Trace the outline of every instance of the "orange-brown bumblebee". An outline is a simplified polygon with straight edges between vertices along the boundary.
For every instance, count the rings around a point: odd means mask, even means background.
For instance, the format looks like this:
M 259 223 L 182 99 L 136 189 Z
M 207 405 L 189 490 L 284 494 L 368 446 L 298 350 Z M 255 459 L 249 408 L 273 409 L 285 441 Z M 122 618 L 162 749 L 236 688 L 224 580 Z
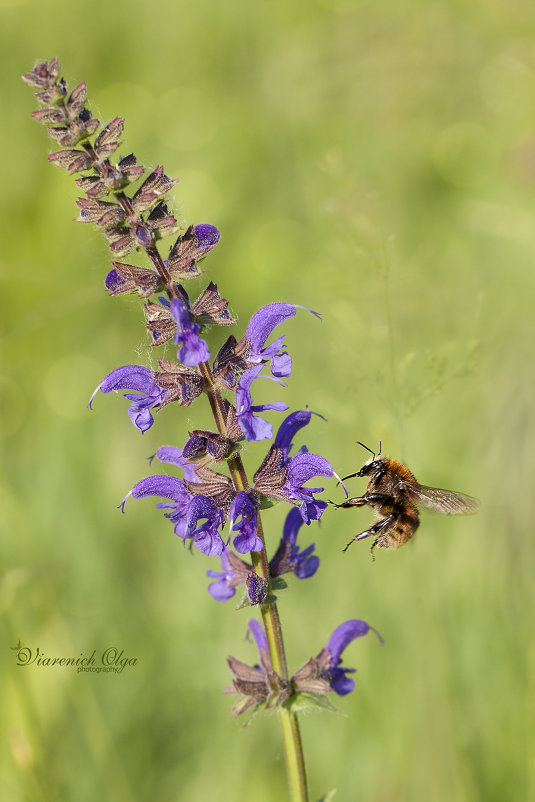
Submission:
M 417 505 L 422 504 L 438 512 L 446 514 L 466 514 L 475 513 L 479 507 L 479 500 L 462 493 L 420 485 L 409 469 L 401 463 L 387 457 L 381 457 L 381 445 L 378 456 L 366 446 L 358 442 L 374 456 L 357 472 L 345 477 L 342 482 L 349 478 L 371 476 L 364 496 L 347 499 L 344 503 L 333 505 L 339 508 L 359 507 L 367 504 L 373 509 L 377 520 L 370 528 L 354 536 L 345 547 L 344 552 L 355 541 L 359 541 L 371 537 L 375 537 L 371 547 L 372 557 L 374 548 L 398 549 L 413 537 L 420 523 Z

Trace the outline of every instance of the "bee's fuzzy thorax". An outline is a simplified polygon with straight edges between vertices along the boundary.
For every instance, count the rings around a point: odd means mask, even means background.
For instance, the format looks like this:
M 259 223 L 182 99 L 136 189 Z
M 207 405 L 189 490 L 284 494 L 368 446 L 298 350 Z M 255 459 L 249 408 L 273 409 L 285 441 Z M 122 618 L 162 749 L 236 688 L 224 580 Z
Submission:
M 389 458 L 385 458 L 386 467 L 400 479 L 409 482 L 416 483 L 417 480 L 410 470 L 402 463 L 395 460 Z

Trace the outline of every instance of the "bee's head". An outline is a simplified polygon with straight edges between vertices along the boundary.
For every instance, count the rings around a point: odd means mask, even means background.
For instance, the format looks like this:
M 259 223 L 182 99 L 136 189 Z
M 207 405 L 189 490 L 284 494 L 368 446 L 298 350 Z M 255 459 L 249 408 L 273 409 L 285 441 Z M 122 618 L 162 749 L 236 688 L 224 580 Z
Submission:
M 365 446 L 362 442 L 358 441 L 358 444 L 362 446 L 373 455 L 362 467 L 355 476 L 362 477 L 372 475 L 374 474 L 384 466 L 386 459 L 381 457 L 382 443 L 380 440 L 378 454 L 372 451 L 369 447 Z
M 378 471 L 382 469 L 387 461 L 386 458 L 380 457 L 375 457 L 375 454 L 368 462 L 363 465 L 356 475 L 360 477 L 368 476 L 373 475 Z
M 358 442 L 359 445 L 361 445 L 372 454 L 371 459 L 366 463 L 362 467 L 359 471 L 353 474 L 343 477 L 343 481 L 350 478 L 357 477 L 361 477 L 373 475 L 382 470 L 384 471 L 384 467 L 388 460 L 385 458 L 381 457 L 381 441 L 380 443 L 379 452 L 377 455 L 369 448 L 362 443 Z

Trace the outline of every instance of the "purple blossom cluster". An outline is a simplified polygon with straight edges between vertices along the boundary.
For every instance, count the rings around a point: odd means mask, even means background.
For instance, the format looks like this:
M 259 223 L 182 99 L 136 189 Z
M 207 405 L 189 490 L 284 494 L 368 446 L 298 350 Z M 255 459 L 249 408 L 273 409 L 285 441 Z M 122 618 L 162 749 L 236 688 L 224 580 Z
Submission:
M 302 309 L 321 319 L 319 313 L 289 302 L 267 303 L 252 316 L 240 340 L 231 334 L 213 356 L 209 344 L 210 327 L 235 325 L 228 303 L 211 280 L 192 301 L 183 283 L 202 276 L 201 262 L 220 242 L 220 232 L 213 224 L 201 223 L 181 232 L 165 198 L 177 182 L 159 166 L 145 177 L 145 168 L 132 154 L 113 160 L 124 130 L 124 121 L 117 117 L 103 127 L 86 106 L 87 90 L 83 82 L 69 93 L 56 59 L 36 64 L 34 70 L 23 77 L 44 107 L 33 113 L 62 148 L 49 157 L 50 162 L 77 176 L 76 183 L 85 196 L 78 199 L 79 222 L 95 224 L 105 235 L 114 259 L 123 259 L 134 253 L 144 253 L 150 267 L 115 260 L 105 279 L 105 288 L 113 297 L 134 291 L 142 300 L 151 349 L 172 341 L 174 359 L 160 357 L 156 371 L 134 363 L 115 368 L 101 381 L 88 402 L 90 407 L 99 390 L 104 394 L 124 392 L 130 421 L 142 434 L 153 426 L 155 413 L 172 404 L 188 407 L 205 394 L 214 415 L 215 430 L 194 429 L 183 447 L 163 446 L 151 457 L 179 472 L 150 475 L 136 483 L 120 505 L 124 513 L 128 498 L 155 497 L 180 540 L 206 556 L 220 558 L 220 570 L 208 570 L 210 596 L 220 602 L 229 601 L 243 585 L 248 604 L 261 606 L 264 621 L 274 598 L 270 591 L 283 585 L 282 575 L 292 573 L 301 580 L 315 576 L 320 563 L 313 543 L 302 548 L 298 541 L 302 527 L 320 519 L 328 505 L 319 497 L 324 487 L 308 485 L 313 480 L 339 478 L 326 458 L 303 447 L 295 450 L 293 440 L 315 415 L 308 409 L 291 412 L 283 419 L 275 433 L 263 413 L 290 409 L 284 401 L 257 402 L 263 396 L 260 379 L 266 378 L 283 388 L 292 372 L 292 359 L 285 345 L 285 334 L 272 334 Z M 251 667 L 229 657 L 234 689 L 242 697 L 235 710 L 240 713 L 252 705 L 278 706 L 299 692 L 345 694 L 353 689 L 352 669 L 342 667 L 342 652 L 352 640 L 367 633 L 371 627 L 357 619 L 341 623 L 320 653 L 309 661 L 289 680 L 271 662 L 277 652 L 258 623 L 248 625 L 258 647 L 260 665 Z M 269 561 L 259 513 L 276 502 L 290 506 L 278 545 Z M 271 441 L 251 481 L 247 479 L 240 452 L 244 442 Z M 162 239 L 173 237 L 166 259 L 160 254 Z M 284 649 L 280 632 L 278 654 Z
M 250 708 L 262 705 L 268 709 L 284 702 L 299 692 L 320 695 L 324 695 L 333 691 L 340 696 L 346 695 L 354 690 L 356 682 L 347 675 L 356 673 L 356 669 L 343 666 L 343 653 L 352 642 L 370 632 L 374 632 L 382 645 L 383 640 L 377 631 L 363 620 L 353 619 L 345 621 L 335 629 L 317 656 L 311 658 L 297 670 L 290 680 L 285 681 L 274 671 L 269 652 L 268 643 L 264 632 L 256 620 L 252 619 L 248 622 L 248 634 L 252 635 L 257 648 L 259 662 L 252 667 L 233 657 L 227 658 L 234 685 L 226 692 L 239 694 L 239 698 L 232 709 L 235 714 L 240 715 Z
M 210 352 L 206 343 L 200 336 L 201 322 L 226 325 L 235 319 L 203 321 L 202 316 L 193 314 L 198 302 L 189 308 L 184 300 L 175 298 L 170 302 L 160 296 L 160 305 L 149 304 L 148 327 L 153 333 L 153 345 L 161 345 L 173 336 L 175 345 L 180 345 L 176 359 L 183 364 L 172 369 L 167 360 L 160 360 L 161 371 L 153 371 L 138 365 L 127 365 L 112 370 L 96 388 L 89 402 L 90 407 L 98 391 L 106 393 L 128 390 L 124 397 L 131 402 L 128 413 L 132 424 L 144 434 L 154 423 L 153 414 L 172 401 L 188 405 L 203 391 L 203 382 L 193 380 L 200 375 L 191 369 L 210 360 Z M 239 343 L 232 335 L 219 350 L 212 367 L 215 386 L 224 391 L 234 391 L 236 400 L 234 412 L 241 436 L 250 442 L 272 438 L 272 425 L 257 414 L 268 410 L 285 411 L 289 406 L 281 401 L 263 404 L 253 404 L 251 386 L 257 378 L 268 378 L 284 386 L 282 378 L 291 376 L 292 361 L 284 346 L 285 335 L 280 335 L 271 345 L 265 345 L 274 328 L 295 315 L 299 306 L 287 303 L 272 303 L 262 308 L 251 318 L 244 337 Z M 212 238 L 214 243 L 219 240 L 219 233 Z M 271 375 L 262 372 L 265 367 L 269 368 Z M 180 287 L 180 294 L 186 299 L 185 291 Z M 319 318 L 319 313 L 306 310 Z
M 311 577 L 319 568 L 319 558 L 313 554 L 315 548 L 313 544 L 301 551 L 297 543 L 297 534 L 303 523 L 309 525 L 312 520 L 318 520 L 328 505 L 315 497 L 324 489 L 306 487 L 305 482 L 319 476 L 328 478 L 336 476 L 329 462 L 320 455 L 309 453 L 304 446 L 291 456 L 292 440 L 298 430 L 310 423 L 312 412 L 305 410 L 292 413 L 284 419 L 270 448 L 254 476 L 252 486 L 246 490 L 236 490 L 227 476 L 208 467 L 204 459 L 208 451 L 207 445 L 200 445 L 199 441 L 214 442 L 197 432 L 193 432 L 183 449 L 167 446 L 159 449 L 152 457 L 182 470 L 182 478 L 166 474 L 153 475 L 139 481 L 129 492 L 120 506 L 124 510 L 127 499 L 131 496 L 136 499 L 154 496 L 167 500 L 157 504 L 171 522 L 175 532 L 184 542 L 188 541 L 204 555 L 221 557 L 221 571 L 208 570 L 208 577 L 218 580 L 209 585 L 209 592 L 217 601 L 225 601 L 233 597 L 238 586 L 246 584 L 254 568 L 236 556 L 263 550 L 264 544 L 257 531 L 259 510 L 270 500 L 285 501 L 293 506 L 287 515 L 279 545 L 270 563 L 270 574 L 272 578 L 291 572 L 301 579 Z M 228 535 L 223 534 L 228 520 Z M 195 458 L 187 457 L 194 452 Z

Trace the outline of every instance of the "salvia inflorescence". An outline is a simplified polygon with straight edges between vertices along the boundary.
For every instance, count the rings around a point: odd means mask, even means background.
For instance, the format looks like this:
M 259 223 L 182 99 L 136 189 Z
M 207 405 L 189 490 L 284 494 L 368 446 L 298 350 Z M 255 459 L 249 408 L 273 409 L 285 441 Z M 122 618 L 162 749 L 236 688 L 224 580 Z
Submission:
M 169 194 L 178 181 L 167 176 L 161 165 L 148 172 L 133 153 L 117 157 L 125 122 L 118 116 L 103 127 L 88 108 L 85 82 L 69 91 L 56 59 L 39 63 L 22 78 L 33 88 L 42 107 L 32 117 L 44 124 L 60 149 L 48 156 L 49 161 L 73 174 L 80 190 L 78 222 L 95 224 L 107 238 L 113 261 L 104 283 L 109 294 L 138 293 L 142 303 L 151 346 L 157 348 L 172 339 L 177 359 L 159 358 L 157 371 L 135 363 L 117 367 L 102 379 L 88 405 L 92 406 L 96 394 L 124 391 L 130 421 L 142 434 L 154 425 L 154 416 L 169 405 L 190 406 L 202 396 L 209 398 L 216 430 L 194 429 L 182 447 L 163 446 L 152 456 L 170 470 L 139 480 L 120 505 L 123 510 L 128 499 L 152 496 L 163 500 L 158 503 L 180 539 L 207 556 L 220 558 L 220 570 L 208 570 L 210 596 L 223 603 L 242 587 L 244 605 L 260 605 L 264 628 L 254 619 L 247 624 L 258 649 L 258 662 L 251 667 L 230 656 L 232 690 L 240 696 L 233 709 L 238 714 L 250 708 L 289 706 L 300 695 L 319 698 L 332 690 L 343 696 L 354 689 L 354 681 L 346 676 L 354 670 L 340 667 L 345 646 L 372 629 L 362 620 L 348 620 L 336 628 L 319 655 L 310 658 L 291 678 L 287 674 L 280 630 L 273 591 L 284 586 L 283 574 L 294 573 L 300 580 L 312 577 L 320 567 L 314 544 L 302 549 L 297 540 L 302 526 L 320 519 L 328 504 L 318 497 L 323 488 L 307 486 L 310 479 L 337 477 L 327 458 L 293 446 L 294 437 L 314 419 L 309 409 L 290 412 L 275 432 L 262 413 L 268 410 L 288 411 L 285 402 L 257 403 L 261 392 L 260 376 L 284 386 L 293 369 L 280 327 L 301 310 L 319 319 L 319 314 L 291 302 L 270 303 L 254 313 L 240 340 L 232 333 L 214 356 L 209 347 L 209 331 L 212 326 L 233 326 L 236 321 L 212 280 L 198 294 L 187 292 L 186 283 L 203 276 L 202 262 L 219 243 L 220 233 L 214 225 L 203 223 L 181 230 L 169 207 Z M 269 560 L 259 511 L 277 501 L 289 505 L 281 539 Z M 263 459 L 249 482 L 239 452 L 245 441 L 270 441 Z M 130 263 L 144 250 L 151 267 Z M 172 244 L 164 249 L 164 241 L 172 236 Z

